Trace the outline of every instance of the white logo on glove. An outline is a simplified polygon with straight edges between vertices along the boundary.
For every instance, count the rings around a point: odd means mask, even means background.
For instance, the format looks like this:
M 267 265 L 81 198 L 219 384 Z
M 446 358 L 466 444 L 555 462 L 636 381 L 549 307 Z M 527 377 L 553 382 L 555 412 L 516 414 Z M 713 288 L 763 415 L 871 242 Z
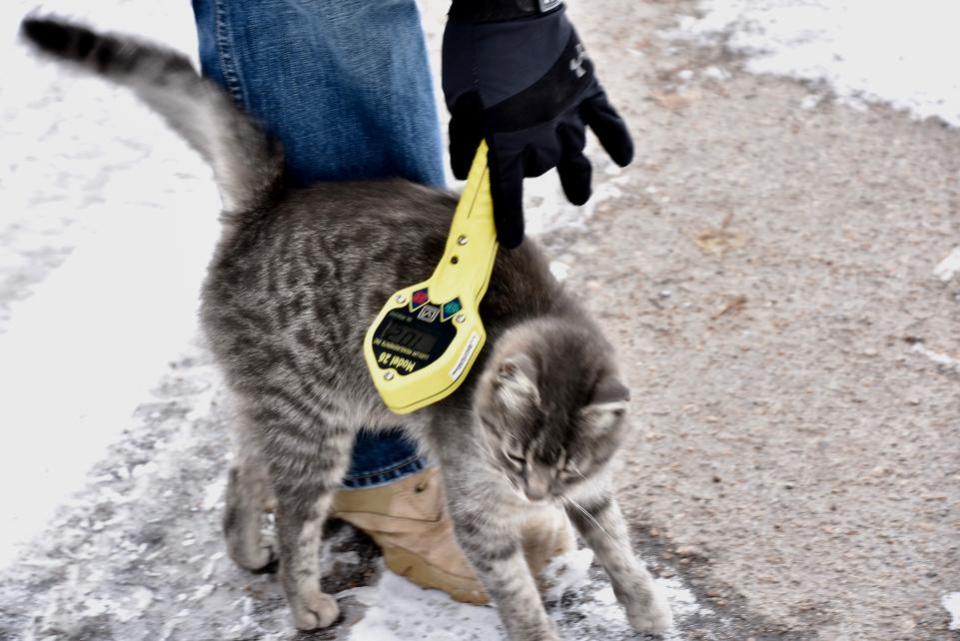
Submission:
M 582 64 L 588 59 L 583 45 L 578 43 L 576 46 L 577 54 L 577 58 L 570 61 L 570 70 L 574 72 L 579 79 L 587 73 Z

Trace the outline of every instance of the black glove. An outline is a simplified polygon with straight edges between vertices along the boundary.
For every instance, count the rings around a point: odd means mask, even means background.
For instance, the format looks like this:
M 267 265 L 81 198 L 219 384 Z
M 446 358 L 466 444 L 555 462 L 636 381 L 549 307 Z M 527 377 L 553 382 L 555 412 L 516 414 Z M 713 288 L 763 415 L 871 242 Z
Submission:
M 446 102 L 452 116 L 449 132 L 452 170 L 457 179 L 465 179 L 482 137 L 488 142 L 492 198 L 499 242 L 508 249 L 518 246 L 523 238 L 522 178 L 540 175 L 556 166 L 567 199 L 580 206 L 591 196 L 591 165 L 582 152 L 585 142 L 585 124 L 590 126 L 613 161 L 625 167 L 633 158 L 633 144 L 625 123 L 611 106 L 594 75 L 594 68 L 558 0 L 454 0 L 444 36 L 442 81 Z

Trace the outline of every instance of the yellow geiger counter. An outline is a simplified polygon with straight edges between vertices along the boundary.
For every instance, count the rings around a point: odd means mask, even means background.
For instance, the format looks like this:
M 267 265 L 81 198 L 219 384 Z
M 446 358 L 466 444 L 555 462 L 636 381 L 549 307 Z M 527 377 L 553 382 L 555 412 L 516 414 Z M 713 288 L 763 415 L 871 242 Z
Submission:
M 364 346 L 364 355 L 375 385 L 388 408 L 398 414 L 406 414 L 441 400 L 452 393 L 461 385 L 485 342 L 486 334 L 478 311 L 479 303 L 486 292 L 498 248 L 490 190 L 486 143 L 482 141 L 471 166 L 465 189 L 455 211 L 443 256 L 429 280 L 398 290 L 391 296 L 367 331 Z

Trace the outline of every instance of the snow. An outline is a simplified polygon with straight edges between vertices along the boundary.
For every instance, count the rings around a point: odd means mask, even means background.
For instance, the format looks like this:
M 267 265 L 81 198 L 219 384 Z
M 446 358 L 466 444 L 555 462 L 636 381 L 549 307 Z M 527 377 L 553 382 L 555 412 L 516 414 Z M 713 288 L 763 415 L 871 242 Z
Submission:
M 934 275 L 944 282 L 948 282 L 958 273 L 960 273 L 960 246 L 953 249 L 934 269 Z
M 348 640 L 355 641 L 506 641 L 502 626 L 494 608 L 473 606 L 455 602 L 443 592 L 422 589 L 385 570 L 376 586 L 356 588 L 337 594 L 338 598 L 353 596 L 367 607 L 362 619 L 351 628 Z M 558 603 L 564 595 L 576 594 L 576 598 L 571 603 L 551 608 L 549 612 L 565 638 L 587 639 L 596 638 L 600 630 L 605 638 L 622 638 L 634 638 L 621 608 L 608 584 L 590 577 L 593 554 L 589 549 L 581 549 L 553 560 L 546 570 L 550 588 L 546 595 L 548 602 Z M 682 621 L 696 615 L 711 617 L 712 612 L 698 605 L 695 596 L 678 579 L 658 579 L 658 588 L 665 593 L 677 619 Z M 682 641 L 687 638 L 680 630 L 674 628 L 663 637 L 668 641 Z
M 590 567 L 594 557 L 592 550 L 584 548 L 558 556 L 551 560 L 544 570 L 544 578 L 548 586 L 546 597 L 550 600 L 559 600 L 568 591 L 583 587 L 588 581 Z
M 570 269 L 570 265 L 561 261 L 555 260 L 550 262 L 549 267 L 552 275 L 559 281 L 565 280 L 569 274 Z
M 952 592 L 944 595 L 941 600 L 942 605 L 949 612 L 951 619 L 949 626 L 949 630 L 960 630 L 960 592 Z
M 916 343 L 912 346 L 911 350 L 924 356 L 945 370 L 952 371 L 960 375 L 960 359 L 953 356 L 930 349 L 922 343 Z
M 960 81 L 953 71 L 954 60 L 960 59 L 960 38 L 956 38 L 956 26 L 960 20 L 960 3 L 939 0 L 702 0 L 699 7 L 702 17 L 684 17 L 673 36 L 713 43 L 721 42 L 734 51 L 746 55 L 745 68 L 752 73 L 782 75 L 828 85 L 841 101 L 852 106 L 862 106 L 863 101 L 887 103 L 898 109 L 904 109 L 917 118 L 937 117 L 954 126 L 960 126 Z
M 29 55 L 21 42 L 4 41 L 5 72 L 0 177 L 3 188 L 0 276 L 0 354 L 1 424 L 7 427 L 0 438 L 0 486 L 19 487 L 29 480 L 30 492 L 12 492 L 6 498 L 7 518 L 0 534 L 0 567 L 15 555 L 14 544 L 39 531 L 68 492 L 81 485 L 87 472 L 131 422 L 131 416 L 169 364 L 195 336 L 199 285 L 218 231 L 218 200 L 206 166 L 163 124 L 125 92 L 94 79 L 64 74 L 63 69 Z M 109 3 L 84 3 L 86 21 L 116 26 L 128 20 L 132 28 L 195 49 L 189 42 L 189 6 L 176 11 L 145 8 L 143 2 Z M 11 36 L 32 3 L 17 2 L 3 6 L 3 31 Z M 44 4 L 45 10 L 76 15 L 76 8 L 65 1 Z
M 527 233 L 534 236 L 546 234 L 564 228 L 584 229 L 587 221 L 593 216 L 599 206 L 608 201 L 622 197 L 623 191 L 619 188 L 629 180 L 626 176 L 610 178 L 619 174 L 619 167 L 599 151 L 599 145 L 591 139 L 588 143 L 586 152 L 594 164 L 594 174 L 593 193 L 589 201 L 582 206 L 577 207 L 568 202 L 562 190 L 556 172 L 552 170 L 543 176 L 525 180 L 524 185 L 524 212 Z
M 494 608 L 473 606 L 455 602 L 442 592 L 434 590 L 423 590 L 406 580 L 390 572 L 384 572 L 377 586 L 360 588 L 351 591 L 367 608 L 361 621 L 354 625 L 348 638 L 352 641 L 368 641 L 374 639 L 378 641 L 503 641 L 502 625 Z

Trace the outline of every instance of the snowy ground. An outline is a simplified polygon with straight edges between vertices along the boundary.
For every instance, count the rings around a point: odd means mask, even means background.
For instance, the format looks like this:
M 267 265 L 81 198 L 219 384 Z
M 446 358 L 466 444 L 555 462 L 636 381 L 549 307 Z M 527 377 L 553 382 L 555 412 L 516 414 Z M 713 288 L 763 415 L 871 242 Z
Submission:
M 882 102 L 907 111 L 916 118 L 936 117 L 954 126 L 960 126 L 960 78 L 954 62 L 960 58 L 960 42 L 955 28 L 960 21 L 960 4 L 946 0 L 711 0 L 704 0 L 699 7 L 702 18 L 686 17 L 680 21 L 679 35 L 711 42 L 720 41 L 732 50 L 746 56 L 745 68 L 754 73 L 788 76 L 810 81 L 834 94 L 845 104 L 862 108 L 863 102 Z M 814 94 L 807 104 L 814 106 L 820 97 Z

